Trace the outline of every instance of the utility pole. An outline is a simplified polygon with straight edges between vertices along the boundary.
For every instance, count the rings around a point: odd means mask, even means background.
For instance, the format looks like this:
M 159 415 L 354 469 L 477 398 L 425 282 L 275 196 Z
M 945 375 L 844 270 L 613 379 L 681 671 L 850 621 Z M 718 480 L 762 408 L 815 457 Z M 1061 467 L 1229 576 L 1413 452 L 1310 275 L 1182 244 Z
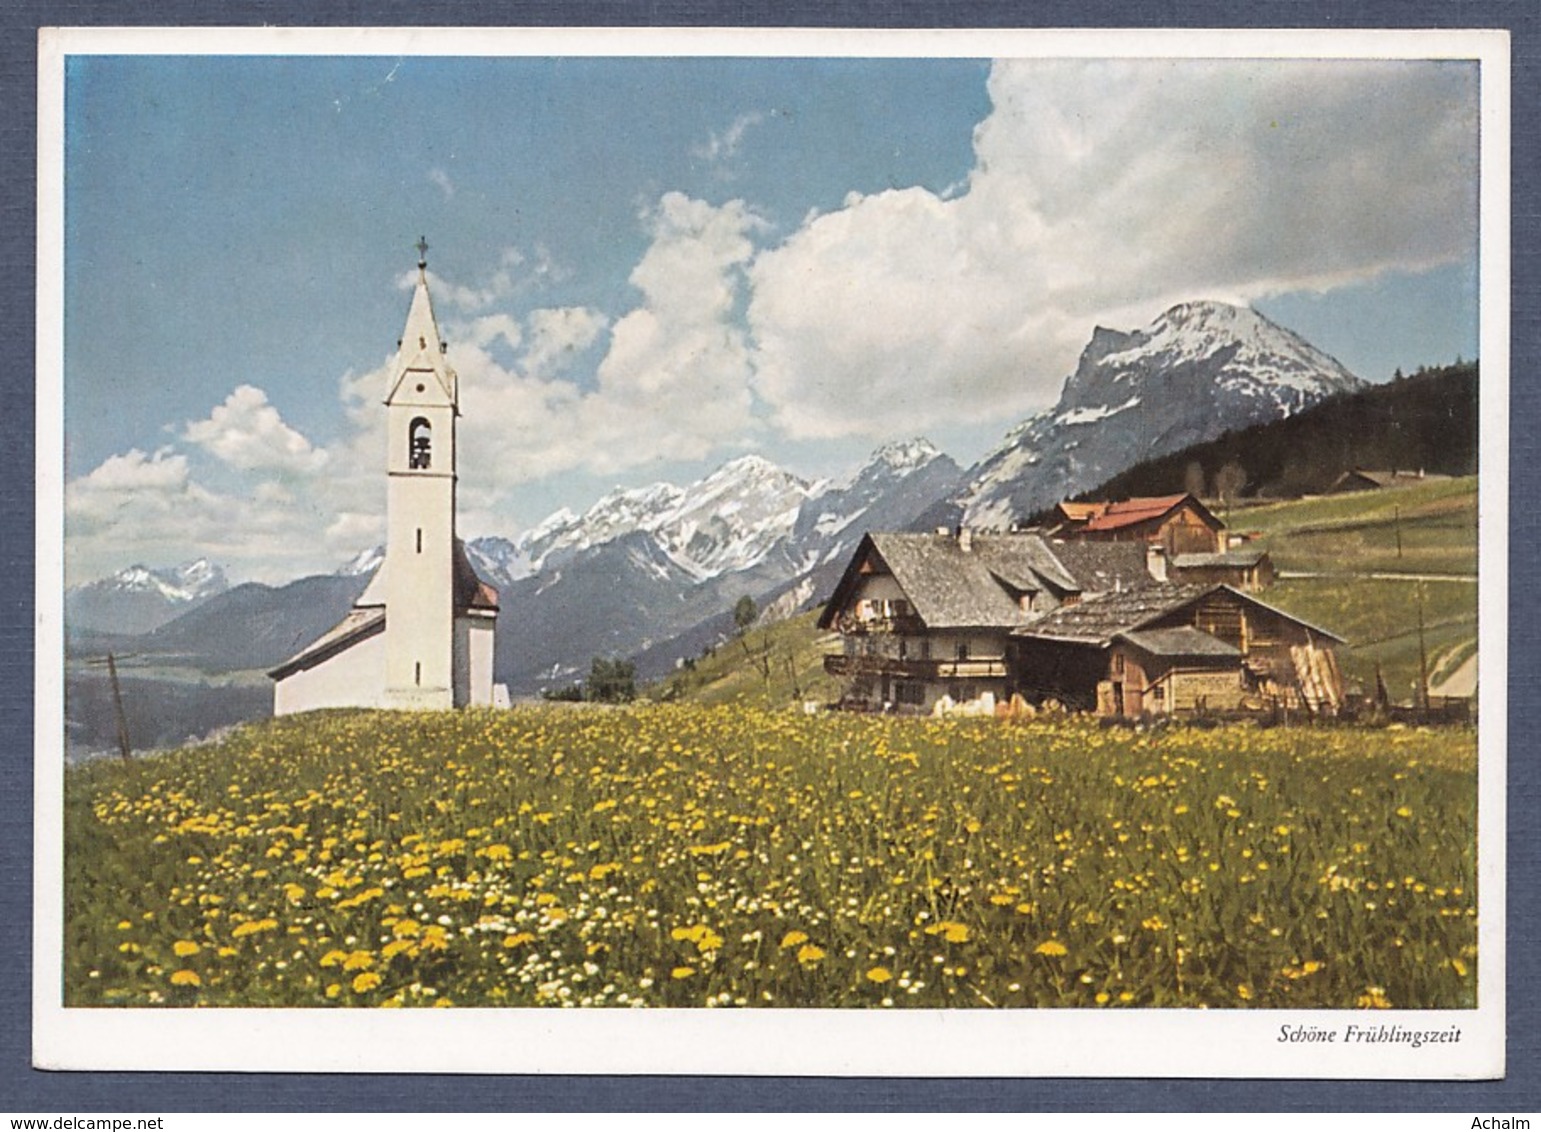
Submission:
M 113 655 L 110 651 L 107 655 L 107 661 L 114 704 L 117 730 L 117 740 L 121 758 L 125 761 L 131 761 L 131 748 L 119 681 Z
M 1419 649 L 1419 690 L 1420 706 L 1425 716 L 1429 709 L 1428 665 L 1425 636 L 1423 588 L 1421 582 L 1417 586 L 1417 622 Z

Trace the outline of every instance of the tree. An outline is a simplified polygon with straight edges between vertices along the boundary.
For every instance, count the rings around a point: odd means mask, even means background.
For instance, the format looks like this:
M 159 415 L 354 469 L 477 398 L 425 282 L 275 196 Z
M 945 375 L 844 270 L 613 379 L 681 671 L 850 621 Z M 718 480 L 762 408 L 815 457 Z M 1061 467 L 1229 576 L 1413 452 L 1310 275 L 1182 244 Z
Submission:
M 746 594 L 739 599 L 734 608 L 733 613 L 734 622 L 740 634 L 744 633 L 755 623 L 759 615 L 759 610 L 753 598 Z
M 590 672 L 585 688 L 586 698 L 591 702 L 614 703 L 630 702 L 636 695 L 634 663 L 616 658 L 596 657 L 592 659 Z
M 1237 498 L 1246 486 L 1248 479 L 1247 473 L 1240 463 L 1233 459 L 1225 464 L 1215 475 L 1214 493 L 1227 507 Z
M 1184 482 L 1184 492 L 1200 499 L 1204 494 L 1205 484 L 1205 475 L 1202 464 L 1197 459 L 1188 463 L 1185 473 Z

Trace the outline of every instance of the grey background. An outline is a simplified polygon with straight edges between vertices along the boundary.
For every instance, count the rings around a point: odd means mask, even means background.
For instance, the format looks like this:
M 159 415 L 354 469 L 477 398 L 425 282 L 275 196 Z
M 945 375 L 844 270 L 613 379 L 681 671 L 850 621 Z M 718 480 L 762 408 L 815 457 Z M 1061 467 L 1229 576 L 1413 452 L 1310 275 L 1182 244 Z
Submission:
M 1291 0 L 1244 4 L 1194 0 L 789 0 L 770 6 L 724 0 L 629 0 L 514 2 L 487 0 L 168 0 L 7 0 L 0 16 L 0 248 L 11 285 L 0 290 L 0 326 L 11 347 L 0 381 L 8 405 L 5 475 L 0 476 L 0 575 L 8 580 L 0 595 L 0 957 L 0 1112 L 47 1114 L 215 1111 L 863 1110 L 868 1111 L 1434 1111 L 1500 1113 L 1541 1111 L 1541 1059 L 1538 1055 L 1538 836 L 1541 778 L 1526 724 L 1538 675 L 1538 622 L 1527 600 L 1536 582 L 1538 466 L 1535 427 L 1541 420 L 1541 390 L 1534 376 L 1541 360 L 1537 141 L 1541 128 L 1541 6 L 1530 0 L 1377 0 L 1355 3 Z M 1508 1078 L 1499 1082 L 1312 1082 L 1189 1080 L 961 1080 L 774 1078 L 45 1073 L 30 1068 L 32 831 L 33 411 L 35 371 L 36 29 L 41 26 L 230 25 L 422 25 L 933 27 L 1506 27 L 1512 31 L 1512 290 L 1510 510 L 1510 737 L 1508 840 Z

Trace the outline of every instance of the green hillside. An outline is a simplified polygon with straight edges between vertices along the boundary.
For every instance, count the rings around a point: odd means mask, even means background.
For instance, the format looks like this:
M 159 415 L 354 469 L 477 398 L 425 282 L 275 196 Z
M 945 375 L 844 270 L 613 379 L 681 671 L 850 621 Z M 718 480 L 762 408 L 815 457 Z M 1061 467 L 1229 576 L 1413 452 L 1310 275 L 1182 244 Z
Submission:
M 746 634 L 712 649 L 648 690 L 648 698 L 664 701 L 678 700 L 713 705 L 729 704 L 774 708 L 807 701 L 828 702 L 838 698 L 840 685 L 823 671 L 823 654 L 838 649 L 839 636 L 817 629 L 817 609 L 771 625 L 751 627 Z
M 1259 596 L 1267 602 L 1339 634 L 1350 643 L 1341 657 L 1348 680 L 1372 691 L 1378 667 L 1394 700 L 1411 701 L 1419 674 L 1418 609 L 1422 603 L 1425 651 L 1434 692 L 1475 653 L 1477 624 L 1477 479 L 1470 476 L 1378 492 L 1353 493 L 1230 509 L 1230 529 L 1254 535 L 1256 544 L 1268 550 L 1283 578 Z M 768 627 L 751 629 L 746 639 L 726 643 L 648 691 L 652 699 L 778 708 L 805 700 L 832 701 L 839 696 L 839 683 L 822 672 L 822 654 L 838 649 L 838 636 L 819 632 L 814 611 Z M 1469 694 L 1458 682 L 1446 690 L 1450 694 Z
M 1351 643 L 1343 658 L 1346 675 L 1370 688 L 1378 665 L 1393 699 L 1410 701 L 1420 670 L 1418 623 L 1420 606 L 1424 624 L 1424 645 L 1434 693 L 1475 652 L 1477 632 L 1477 477 L 1470 476 L 1384 491 L 1360 492 L 1236 509 L 1228 515 L 1232 529 L 1257 534 L 1257 544 L 1267 548 L 1283 578 L 1262 596 L 1269 602 L 1339 633 Z M 1459 685 L 1445 689 L 1451 694 L 1469 693 Z

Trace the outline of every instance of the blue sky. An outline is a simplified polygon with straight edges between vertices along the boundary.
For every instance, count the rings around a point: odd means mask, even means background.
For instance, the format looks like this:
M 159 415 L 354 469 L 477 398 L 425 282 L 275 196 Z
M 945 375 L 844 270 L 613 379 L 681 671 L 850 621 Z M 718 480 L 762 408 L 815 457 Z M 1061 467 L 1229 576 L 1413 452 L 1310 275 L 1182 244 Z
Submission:
M 966 465 L 984 454 L 1016 420 L 1050 403 L 1096 323 L 1133 330 L 1176 300 L 1210 298 L 1250 302 L 1371 380 L 1476 353 L 1476 71 L 1461 63 L 769 59 L 423 58 L 72 56 L 66 67 L 65 379 L 67 570 L 73 583 L 141 561 L 156 565 L 208 554 L 238 577 L 278 580 L 334 566 L 377 538 L 384 512 L 377 401 L 406 310 L 416 237 L 425 233 L 437 312 L 462 381 L 462 533 L 514 535 L 561 505 L 580 510 L 611 486 L 692 478 L 752 450 L 807 476 L 840 475 L 885 441 L 925 434 Z

